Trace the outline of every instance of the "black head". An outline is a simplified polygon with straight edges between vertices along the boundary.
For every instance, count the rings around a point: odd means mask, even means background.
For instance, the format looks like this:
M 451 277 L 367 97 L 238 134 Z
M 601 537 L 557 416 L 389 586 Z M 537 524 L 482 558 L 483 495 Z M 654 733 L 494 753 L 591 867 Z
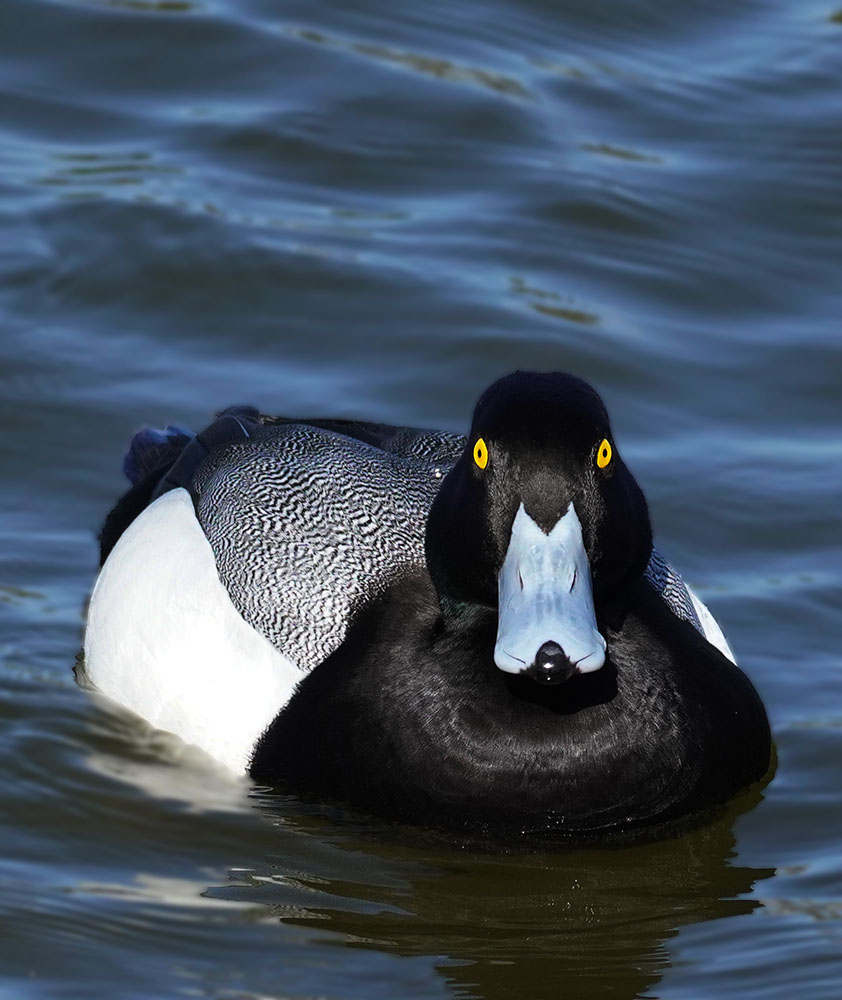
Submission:
M 466 603 L 497 607 L 499 576 L 513 540 L 513 526 L 522 506 L 530 527 L 550 536 L 572 506 L 578 521 L 593 585 L 593 603 L 600 628 L 620 626 L 629 594 L 646 567 L 652 549 L 651 529 L 644 495 L 618 453 L 604 405 L 595 390 L 583 380 L 568 374 L 516 372 L 497 381 L 483 393 L 476 407 L 466 449 L 444 481 L 429 515 L 426 538 L 427 564 L 445 614 Z

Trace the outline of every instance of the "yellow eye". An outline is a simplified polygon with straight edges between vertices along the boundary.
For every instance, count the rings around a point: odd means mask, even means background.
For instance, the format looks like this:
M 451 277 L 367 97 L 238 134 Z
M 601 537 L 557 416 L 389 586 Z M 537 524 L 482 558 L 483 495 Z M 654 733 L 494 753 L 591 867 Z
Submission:
M 488 462 L 488 450 L 484 439 L 480 438 L 476 442 L 473 451 L 473 457 L 476 464 L 480 469 L 485 469 Z
M 612 455 L 612 448 L 607 439 L 603 439 L 599 446 L 597 453 L 597 464 L 599 468 L 603 469 L 607 467 L 611 461 Z

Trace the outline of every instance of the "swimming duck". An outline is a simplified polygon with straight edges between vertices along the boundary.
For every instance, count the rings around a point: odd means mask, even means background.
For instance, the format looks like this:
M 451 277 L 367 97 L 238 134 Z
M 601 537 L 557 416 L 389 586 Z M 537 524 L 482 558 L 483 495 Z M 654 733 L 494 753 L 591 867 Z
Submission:
M 707 608 L 654 548 L 646 501 L 615 443 L 604 404 L 591 386 L 571 374 L 518 372 L 498 380 L 479 398 L 468 436 L 356 422 L 270 418 L 248 408 L 231 408 L 196 437 L 173 427 L 137 434 L 125 463 L 133 486 L 109 515 L 101 536 L 103 564 L 89 604 L 84 667 L 89 683 L 119 703 L 256 780 L 308 797 L 344 802 L 383 817 L 497 838 L 591 842 L 658 833 L 722 805 L 768 772 L 772 748 L 765 708 Z

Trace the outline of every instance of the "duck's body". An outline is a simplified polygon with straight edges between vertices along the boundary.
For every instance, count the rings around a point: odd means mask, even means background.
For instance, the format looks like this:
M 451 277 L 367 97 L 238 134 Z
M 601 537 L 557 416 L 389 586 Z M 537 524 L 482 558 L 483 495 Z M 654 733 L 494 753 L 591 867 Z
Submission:
M 470 437 L 343 422 L 266 420 L 252 411 L 231 411 L 194 440 L 172 433 L 159 461 L 112 512 L 103 534 L 104 567 L 91 600 L 86 646 L 87 675 L 95 686 L 150 721 L 198 745 L 232 768 L 303 794 L 343 800 L 388 817 L 481 833 L 590 840 L 661 828 L 722 803 L 766 773 L 771 743 L 764 709 L 709 613 L 653 549 L 643 495 L 611 446 L 607 418 L 594 390 L 570 376 L 517 374 L 493 386 L 479 403 Z
M 442 479 L 462 449 L 464 438 L 449 434 L 342 421 L 296 422 L 264 417 L 240 407 L 227 412 L 195 438 L 174 436 L 173 444 L 163 443 L 163 463 L 148 473 L 131 468 L 138 481 L 110 515 L 102 535 L 102 569 L 90 602 L 85 648 L 85 675 L 99 690 L 156 725 L 196 745 L 235 771 L 246 771 L 258 738 L 289 700 L 298 682 L 340 645 L 355 612 L 382 593 L 400 574 L 423 564 L 425 518 Z M 128 459 L 142 461 L 149 446 L 142 431 Z
M 677 619 L 649 585 L 643 582 L 620 632 L 609 635 L 610 661 L 600 670 L 559 686 L 539 687 L 533 680 L 488 670 L 497 628 L 494 612 L 477 612 L 458 629 L 441 630 L 435 593 L 421 577 L 393 589 L 379 608 L 355 626 L 347 642 L 305 680 L 258 745 L 251 771 L 258 779 L 329 800 L 350 801 L 374 813 L 513 842 L 522 838 L 585 841 L 632 838 L 647 826 L 661 829 L 732 797 L 769 767 L 763 710 L 750 681 L 688 624 Z

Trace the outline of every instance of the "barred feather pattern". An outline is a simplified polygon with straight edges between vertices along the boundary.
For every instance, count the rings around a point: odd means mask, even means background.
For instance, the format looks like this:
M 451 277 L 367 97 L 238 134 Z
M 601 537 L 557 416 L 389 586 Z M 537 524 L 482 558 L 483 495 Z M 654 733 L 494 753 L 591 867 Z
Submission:
M 455 435 L 400 430 L 381 448 L 331 431 L 302 424 L 257 427 L 249 439 L 229 445 L 212 454 L 199 468 L 193 487 L 197 515 L 214 552 L 219 573 L 239 614 L 306 672 L 341 644 L 356 609 L 381 594 L 402 571 L 424 565 L 424 535 L 426 516 L 442 478 L 461 452 L 465 440 Z
M 658 550 L 653 548 L 651 556 L 644 575 L 670 607 L 676 616 L 690 623 L 700 632 L 704 635 L 705 631 L 693 604 L 687 587 L 683 580 L 669 564 Z

